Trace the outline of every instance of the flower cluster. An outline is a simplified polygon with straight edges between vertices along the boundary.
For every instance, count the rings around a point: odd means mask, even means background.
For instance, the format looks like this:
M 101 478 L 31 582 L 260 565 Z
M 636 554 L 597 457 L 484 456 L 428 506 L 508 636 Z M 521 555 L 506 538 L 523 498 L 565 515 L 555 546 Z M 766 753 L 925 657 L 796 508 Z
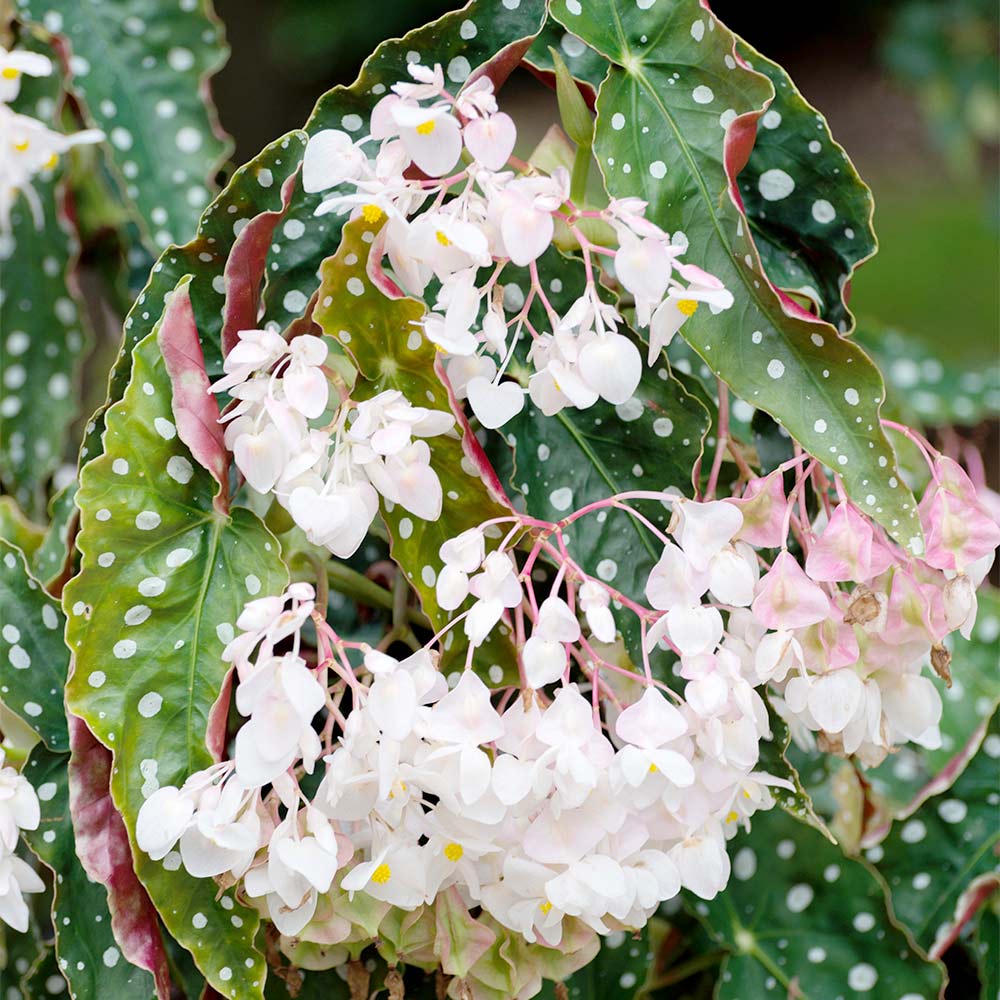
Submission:
M 500 427 L 524 408 L 525 392 L 516 381 L 501 381 L 523 333 L 531 338 L 526 354 L 534 369 L 526 393 L 547 416 L 569 406 L 587 409 L 600 398 L 617 405 L 632 397 L 642 374 L 642 356 L 633 341 L 619 330 L 623 318 L 599 293 L 593 260 L 598 254 L 613 264 L 618 283 L 634 298 L 636 326 L 649 329 L 650 364 L 702 302 L 715 312 L 731 307 L 734 298 L 716 277 L 680 259 L 688 244 L 681 232 L 670 236 L 645 217 L 645 203 L 635 198 L 614 200 L 602 210 L 585 210 L 572 201 L 569 173 L 562 167 L 547 175 L 512 157 L 517 132 L 511 118 L 499 110 L 489 77 L 480 76 L 454 97 L 445 89 L 442 69 L 410 64 L 411 81 L 400 82 L 373 108 L 369 134 L 357 140 L 339 130 L 320 131 L 308 142 L 303 169 L 303 185 L 308 192 L 328 192 L 315 211 L 361 214 L 370 224 L 385 220 L 372 249 L 368 267 L 381 272 L 386 262 L 396 283 L 407 293 L 422 297 L 434 291 L 434 307 L 421 322 L 426 336 L 448 356 L 446 371 L 458 398 L 466 399 L 485 428 Z M 583 293 L 561 316 L 552 306 L 538 274 L 538 259 L 562 231 L 582 250 L 587 285 Z M 531 284 L 508 321 L 501 278 L 507 265 L 529 268 Z M 595 243 L 583 232 L 588 224 L 605 226 L 617 238 L 615 250 Z M 536 299 L 542 307 L 548 329 L 538 330 L 528 314 Z M 464 150 L 466 166 L 455 169 Z
M 491 559 L 513 566 L 511 553 L 492 552 L 470 586 L 479 599 L 463 616 L 480 640 L 494 628 L 506 606 L 535 621 L 531 637 L 523 644 L 523 669 L 534 681 L 494 694 L 470 666 L 446 683 L 433 648 L 422 648 L 403 660 L 363 646 L 363 670 L 351 670 L 344 643 L 314 611 L 311 586 L 296 583 L 284 596 L 253 600 L 237 621 L 241 631 L 224 652 L 240 676 L 236 706 L 248 719 L 237 735 L 233 759 L 192 776 L 182 788 L 160 788 L 143 804 L 137 828 L 138 844 L 154 858 L 164 858 L 179 841 L 180 860 L 192 875 L 241 879 L 245 896 L 258 901 L 284 936 L 330 942 L 330 928 L 310 927 L 323 895 L 359 893 L 411 912 L 455 885 L 467 906 L 480 908 L 527 941 L 559 946 L 565 918 L 572 916 L 599 933 L 643 925 L 660 904 L 685 887 L 708 899 L 722 889 L 730 873 L 725 838 L 756 810 L 773 804 L 767 787 L 781 780 L 756 771 L 758 740 L 768 732 L 764 703 L 737 671 L 726 705 L 715 705 L 712 718 L 745 734 L 746 739 L 705 738 L 702 715 L 649 677 L 631 705 L 613 697 L 603 721 L 596 662 L 585 667 L 591 699 L 567 675 L 568 648 L 577 656 L 590 647 L 568 603 L 552 592 L 533 613 L 516 570 L 511 576 Z M 301 627 L 311 616 L 319 634 L 318 662 L 314 667 L 300 654 Z M 587 578 L 589 618 L 603 625 L 609 596 Z M 297 776 L 312 773 L 322 755 L 324 775 L 311 799 L 303 791 Z M 320 734 L 313 722 L 325 707 Z M 559 681 L 551 695 L 541 688 Z
M 21 830 L 36 830 L 39 824 L 40 812 L 38 797 L 30 783 L 12 767 L 4 766 L 4 752 L 0 748 L 0 919 L 17 931 L 26 932 L 29 922 L 29 909 L 22 895 L 43 892 L 45 887 L 37 873 L 15 853 Z
M 939 455 L 929 460 L 932 479 L 919 508 L 927 548 L 920 559 L 890 543 L 882 531 L 845 498 L 826 508 L 813 524 L 799 524 L 797 540 L 806 555 L 801 565 L 784 547 L 791 511 L 782 494 L 779 473 L 750 483 L 741 500 L 734 501 L 754 522 L 745 534 L 756 544 L 783 547 L 758 586 L 743 636 L 753 645 L 756 676 L 782 693 L 777 706 L 799 736 L 818 732 L 823 749 L 852 755 L 873 767 L 899 744 L 911 741 L 932 749 L 940 746 L 941 699 L 936 685 L 921 672 L 926 662 L 950 685 L 949 654 L 943 639 L 956 630 L 968 638 L 976 617 L 976 590 L 992 566 L 1000 534 L 995 516 L 988 511 L 966 473 L 952 459 Z
M 436 520 L 441 513 L 442 489 L 430 462 L 430 448 L 424 439 L 448 432 L 455 422 L 452 413 L 412 406 L 398 390 L 388 390 L 355 403 L 344 390 L 335 406 L 330 406 L 330 371 L 324 367 L 329 347 L 321 337 L 305 334 L 288 341 L 271 330 L 244 330 L 224 361 L 225 376 L 213 385 L 214 392 L 229 391 L 235 401 L 222 418 L 226 424 L 225 441 L 248 484 L 260 493 L 272 493 L 314 544 L 322 545 L 343 559 L 355 553 L 379 510 L 379 496 L 425 520 Z
M 58 162 L 58 158 L 73 146 L 101 141 L 105 137 L 100 130 L 88 129 L 69 135 L 54 131 L 35 118 L 14 112 L 8 105 L 18 96 L 22 76 L 45 77 L 52 73 L 52 63 L 45 55 L 23 50 L 8 51 L 0 47 L 0 235 L 9 234 L 11 227 L 11 213 L 18 194 L 23 193 L 30 206 L 36 227 L 40 228 L 44 222 L 44 210 L 31 182 L 37 176 L 46 176 Z

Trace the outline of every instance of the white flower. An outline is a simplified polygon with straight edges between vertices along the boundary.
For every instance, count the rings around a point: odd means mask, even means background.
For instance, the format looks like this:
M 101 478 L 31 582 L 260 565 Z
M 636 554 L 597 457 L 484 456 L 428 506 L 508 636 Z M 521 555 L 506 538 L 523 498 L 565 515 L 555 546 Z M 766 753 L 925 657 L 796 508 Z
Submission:
M 593 635 L 598 641 L 608 643 L 614 641 L 616 633 L 616 626 L 609 607 L 610 596 L 607 590 L 599 584 L 592 580 L 586 580 L 579 590 L 578 596 L 580 607 L 584 614 L 588 627 Z
M 477 599 L 465 619 L 464 630 L 471 643 L 477 646 L 482 643 L 500 619 L 505 609 L 514 608 L 521 602 L 523 595 L 515 564 L 509 555 L 499 552 L 491 552 L 484 560 L 483 571 L 470 580 L 470 591 Z
M 368 165 L 368 160 L 359 143 L 355 143 L 348 134 L 339 130 L 325 129 L 310 137 L 303 159 L 302 178 L 303 189 L 310 193 L 322 191 L 361 177 Z
M 46 77 L 52 74 L 52 64 L 49 58 L 39 53 L 25 50 L 7 50 L 0 46 L 0 102 L 9 103 L 18 96 L 22 75 L 37 77 Z
M 550 596 L 540 605 L 537 620 L 531 636 L 525 644 L 522 653 L 526 680 L 531 687 L 537 688 L 558 680 L 562 675 L 567 663 L 567 652 L 565 644 L 577 641 L 581 634 L 578 621 L 566 602 L 557 596 Z
M 35 871 L 16 855 L 8 854 L 0 858 L 0 918 L 14 930 L 20 932 L 27 931 L 29 924 L 29 912 L 27 904 L 23 898 L 24 893 L 30 894 L 44 892 L 45 884 Z

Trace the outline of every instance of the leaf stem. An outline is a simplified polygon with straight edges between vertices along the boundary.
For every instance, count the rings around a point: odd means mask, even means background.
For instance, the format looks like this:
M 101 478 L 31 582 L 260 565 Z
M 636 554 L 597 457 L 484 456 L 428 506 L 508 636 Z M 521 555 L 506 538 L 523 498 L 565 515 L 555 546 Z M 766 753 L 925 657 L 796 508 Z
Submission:
M 592 147 L 588 144 L 579 144 L 576 151 L 571 176 L 570 199 L 577 204 L 584 204 L 587 184 L 592 156 Z

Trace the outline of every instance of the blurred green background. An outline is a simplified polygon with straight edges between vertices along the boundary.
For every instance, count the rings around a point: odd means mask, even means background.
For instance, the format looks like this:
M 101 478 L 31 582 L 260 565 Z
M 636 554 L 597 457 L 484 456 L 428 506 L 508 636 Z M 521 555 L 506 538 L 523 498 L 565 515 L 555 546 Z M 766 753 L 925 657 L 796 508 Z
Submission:
M 969 365 L 996 361 L 1000 350 L 1000 203 L 997 190 L 1000 111 L 998 96 L 998 20 L 995 0 L 843 0 L 836 4 L 803 4 L 798 0 L 717 0 L 712 6 L 721 19 L 767 55 L 785 65 L 806 97 L 826 115 L 833 131 L 875 193 L 880 253 L 856 275 L 851 302 L 862 327 L 893 326 L 921 339 L 938 356 Z M 215 0 L 233 49 L 231 61 L 213 83 L 222 122 L 237 140 L 236 162 L 244 162 L 275 136 L 302 124 L 321 91 L 353 79 L 365 56 L 385 37 L 397 36 L 459 5 L 431 0 L 376 0 L 359 8 L 355 0 Z M 549 117 L 531 81 L 513 79 L 505 92 L 505 104 L 530 117 Z

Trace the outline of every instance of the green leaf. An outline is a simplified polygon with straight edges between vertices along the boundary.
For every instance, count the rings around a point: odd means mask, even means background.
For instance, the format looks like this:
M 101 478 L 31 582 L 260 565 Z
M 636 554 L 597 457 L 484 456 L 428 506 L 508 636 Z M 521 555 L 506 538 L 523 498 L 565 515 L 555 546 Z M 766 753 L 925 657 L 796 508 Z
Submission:
M 595 152 L 611 196 L 638 196 L 649 202 L 648 216 L 668 231 L 685 233 L 691 246 L 686 257 L 720 277 L 737 298 L 733 308 L 716 316 L 703 307 L 681 328 L 684 336 L 740 397 L 775 416 L 804 447 L 837 470 L 854 500 L 904 546 L 923 551 L 914 497 L 894 472 L 895 458 L 878 421 L 884 393 L 881 377 L 866 355 L 827 324 L 792 311 L 769 285 L 761 267 L 747 222 L 730 195 L 725 160 L 733 172 L 749 154 L 754 131 L 749 127 L 774 94 L 768 78 L 739 67 L 732 56 L 736 38 L 695 0 L 656 3 L 645 9 L 622 0 L 598 7 L 553 0 L 556 19 L 614 62 L 599 92 Z
M 38 829 L 24 832 L 29 847 L 56 875 L 52 908 L 52 924 L 55 934 L 55 949 L 61 971 L 69 984 L 70 995 L 81 1000 L 104 995 L 124 999 L 147 1000 L 154 992 L 153 976 L 125 960 L 113 935 L 105 887 L 89 878 L 76 854 L 74 833 L 70 813 L 67 774 L 68 754 L 51 752 L 39 744 L 33 750 L 23 772 L 38 792 L 41 814 Z
M 992 1000 L 1000 995 L 1000 915 L 997 908 L 1000 898 L 995 897 L 991 904 L 983 909 L 978 921 L 974 942 L 975 952 L 982 990 L 980 1000 Z
M 193 275 L 190 295 L 210 377 L 222 370 L 221 338 L 227 281 L 223 272 L 237 236 L 250 221 L 265 212 L 282 211 L 281 189 L 300 164 L 308 135 L 296 131 L 274 142 L 238 171 L 202 216 L 196 237 L 181 248 L 171 247 L 161 255 L 145 288 L 125 322 L 124 348 L 113 368 L 109 384 L 108 404 L 120 398 L 129 379 L 131 350 L 148 333 L 163 310 L 164 297 L 186 273 Z M 409 52 L 418 52 L 425 61 L 464 71 L 465 60 L 473 70 L 536 32 L 545 12 L 542 0 L 523 0 L 512 10 L 501 0 L 474 0 L 464 8 L 402 38 L 385 42 L 367 61 L 357 82 L 349 88 L 335 87 L 320 100 L 308 126 L 309 132 L 338 127 L 360 135 L 372 107 L 394 81 L 406 78 Z M 293 205 L 283 213 L 265 262 L 267 281 L 262 293 L 268 309 L 259 322 L 276 321 L 283 325 L 302 314 L 318 285 L 317 272 L 322 260 L 337 246 L 342 220 L 332 215 L 317 219 L 313 213 L 320 199 L 296 187 Z M 81 451 L 81 462 L 100 452 L 99 437 L 103 428 L 102 414 L 96 415 Z M 462 37 L 461 27 L 466 21 L 477 25 L 477 34 L 471 41 Z
M 49 597 L 37 580 L 32 578 L 22 552 L 4 539 L 0 539 L 0 679 L 0 695 L 4 704 L 22 718 L 53 751 L 68 751 L 68 737 L 63 699 L 63 692 L 70 655 L 63 641 L 64 616 L 58 603 Z
M 426 306 L 411 298 L 390 298 L 373 285 L 366 271 L 368 252 L 375 229 L 360 218 L 346 225 L 338 252 L 323 263 L 315 321 L 349 353 L 360 374 L 352 396 L 359 399 L 389 389 L 399 390 L 415 405 L 452 412 L 451 401 L 438 369 L 438 352 L 413 323 L 423 316 Z M 508 515 L 512 512 L 474 436 L 459 422 L 459 436 L 443 435 L 427 439 L 431 452 L 431 465 L 441 481 L 445 502 L 438 521 L 425 521 L 396 506 L 383 504 L 384 517 L 390 534 L 392 556 L 420 596 L 422 607 L 436 630 L 455 617 L 438 606 L 435 590 L 436 576 L 442 565 L 438 552 L 444 541 L 491 518 Z M 514 651 L 499 629 L 476 653 L 476 667 L 491 684 L 516 682 Z M 443 641 L 449 662 L 458 660 L 467 647 L 463 634 L 453 629 Z
M 843 333 L 849 333 L 855 324 L 844 297 L 855 268 L 875 254 L 878 245 L 872 225 L 873 197 L 842 147 L 834 140 L 823 116 L 803 98 L 785 70 L 741 39 L 736 43 L 739 56 L 773 83 L 775 97 L 757 124 L 757 134 L 748 163 L 738 176 L 738 187 L 766 274 L 782 290 L 795 293 L 813 302 L 818 314 Z M 794 189 L 786 196 L 776 200 L 765 197 L 775 190 L 773 170 L 794 179 Z
M 64 589 L 64 605 L 69 614 L 67 636 L 76 664 L 66 692 L 72 711 L 84 718 L 98 739 L 116 754 L 111 791 L 132 838 L 138 810 L 155 785 L 180 784 L 189 774 L 213 762 L 206 744 L 207 721 L 227 673 L 220 655 L 244 603 L 253 596 L 280 593 L 287 579 L 276 541 L 251 512 L 239 507 L 226 516 L 214 508 L 215 480 L 195 463 L 176 435 L 169 380 L 154 331 L 135 349 L 131 379 L 123 399 L 108 410 L 103 454 L 83 470 L 79 495 L 81 571 Z M 136 870 L 171 934 L 189 950 L 210 983 L 225 996 L 260 997 L 264 978 L 263 957 L 252 947 L 260 919 L 225 895 L 219 902 L 213 881 L 189 878 L 174 855 L 156 863 L 134 848 Z
M 32 558 L 45 538 L 45 528 L 28 520 L 12 496 L 0 496 L 0 537 L 10 542 L 22 551 L 27 558 Z
M 68 41 L 73 88 L 82 100 L 87 119 L 106 133 L 108 157 L 148 245 L 160 249 L 193 235 L 201 211 L 209 201 L 215 172 L 231 146 L 219 127 L 214 110 L 208 102 L 207 79 L 225 64 L 228 54 L 220 23 L 211 12 L 210 5 L 192 0 L 167 4 L 154 0 L 16 0 L 20 16 L 44 25 Z
M 857 333 L 857 339 L 873 354 L 885 374 L 888 390 L 887 406 L 898 412 L 907 423 L 932 427 L 959 425 L 971 426 L 1000 414 L 1000 364 L 983 364 L 971 369 L 936 356 L 917 339 L 893 329 L 870 328 L 866 326 Z
M 1000 888 L 1000 879 L 996 874 L 996 852 L 1000 839 L 996 803 L 1000 726 L 995 716 L 984 745 L 948 791 L 929 799 L 903 823 L 896 823 L 874 855 L 870 850 L 867 854 L 889 886 L 894 914 L 911 932 L 922 950 L 937 958 L 947 948 L 983 901 L 982 896 Z
M 772 735 L 770 740 L 761 741 L 757 770 L 791 781 L 793 789 L 776 786 L 771 789 L 775 801 L 788 813 L 817 829 L 831 842 L 836 843 L 836 839 L 814 809 L 812 800 L 804 785 L 797 769 L 788 759 L 787 754 L 791 740 L 791 733 L 787 724 L 774 710 L 769 700 L 765 698 Z
M 66 451 L 69 428 L 77 413 L 79 368 L 89 344 L 89 333 L 75 283 L 78 244 L 76 232 L 65 210 L 67 161 L 64 157 L 48 178 L 38 178 L 33 184 L 43 212 L 37 227 L 27 199 L 21 194 L 11 212 L 11 236 L 0 241 L 0 266 L 5 294 L 0 297 L 0 383 L 3 387 L 0 408 L 0 481 L 33 518 L 42 515 L 45 505 L 45 485 Z M 58 75 L 47 78 L 26 79 L 13 110 L 37 117 L 53 129 L 62 130 L 56 109 L 62 97 Z M 30 33 L 25 33 L 23 47 L 54 57 L 55 53 Z
M 371 110 L 396 82 L 409 79 L 407 67 L 414 59 L 429 67 L 438 62 L 445 70 L 446 84 L 453 92 L 485 64 L 499 56 L 501 81 L 513 67 L 519 44 L 526 48 L 545 20 L 544 0 L 473 0 L 465 6 L 405 35 L 402 39 L 388 39 L 367 58 L 356 81 L 348 87 L 335 87 L 320 98 L 304 129 L 311 135 L 324 129 L 340 129 L 360 138 L 367 133 Z M 336 244 L 341 223 L 336 215 L 314 216 L 315 207 L 332 192 L 308 195 L 299 185 L 294 193 L 286 224 L 276 236 L 268 258 L 269 283 L 265 291 L 265 321 L 274 321 L 283 327 L 303 312 L 317 285 L 316 274 L 319 263 Z M 271 274 L 271 264 L 277 264 L 281 270 Z
M 834 998 L 899 998 L 906 994 L 936 998 L 944 984 L 942 968 L 924 961 L 914 953 L 904 932 L 888 920 L 883 889 L 864 864 L 846 857 L 814 829 L 777 809 L 754 816 L 752 833 L 741 833 L 729 843 L 734 872 L 726 889 L 710 902 L 695 902 L 694 907 L 713 939 L 731 953 L 724 963 L 716 997 L 726 1000 L 757 1000 L 778 989 L 802 1000 L 830 1000 Z
M 710 423 L 705 407 L 671 376 L 665 365 L 645 372 L 633 398 L 617 407 L 601 402 L 585 410 L 567 409 L 550 418 L 539 413 L 530 403 L 503 429 L 514 450 L 514 467 L 511 482 L 524 497 L 529 515 L 554 522 L 591 502 L 630 490 L 663 490 L 669 488 L 691 495 L 691 470 L 702 452 L 702 443 Z M 647 576 L 662 553 L 662 544 L 632 516 L 620 510 L 609 510 L 586 516 L 563 532 L 573 557 L 584 569 L 633 599 L 642 601 Z M 663 504 L 642 502 L 634 505 L 663 532 L 670 519 L 670 509 Z
M 75 480 L 57 492 L 50 501 L 48 508 L 49 524 L 41 543 L 32 556 L 32 571 L 47 585 L 61 577 L 64 572 L 68 572 L 72 557 L 69 541 L 70 532 L 77 513 L 75 498 L 78 486 Z

